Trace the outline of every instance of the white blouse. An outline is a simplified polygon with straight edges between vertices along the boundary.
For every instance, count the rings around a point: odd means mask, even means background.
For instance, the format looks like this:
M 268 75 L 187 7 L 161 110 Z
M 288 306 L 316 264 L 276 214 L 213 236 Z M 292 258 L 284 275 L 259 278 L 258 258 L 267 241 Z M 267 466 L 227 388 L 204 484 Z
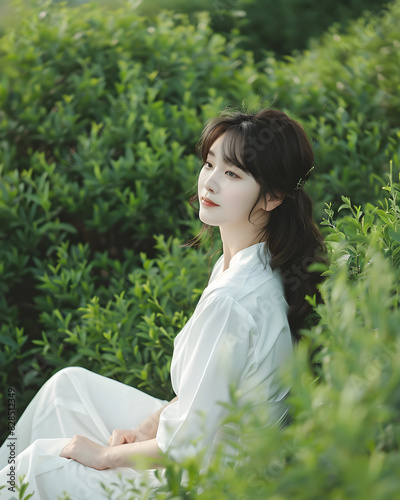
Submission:
M 282 281 L 278 271 L 272 271 L 269 265 L 264 266 L 264 243 L 259 243 L 240 251 L 232 257 L 228 269 L 223 271 L 224 259 L 222 255 L 214 266 L 208 285 L 205 289 L 191 318 L 175 339 L 171 368 L 172 387 L 179 399 L 165 408 L 161 414 L 156 438 L 159 447 L 173 459 L 180 461 L 189 456 L 198 455 L 201 450 L 205 451 L 204 461 L 208 461 L 221 425 L 221 420 L 227 416 L 228 410 L 222 403 L 231 403 L 230 388 L 235 388 L 239 403 L 269 406 L 272 423 L 281 420 L 288 410 L 283 401 L 289 391 L 289 387 L 282 387 L 277 370 L 289 361 L 293 353 L 292 339 L 287 318 L 288 305 L 285 299 Z

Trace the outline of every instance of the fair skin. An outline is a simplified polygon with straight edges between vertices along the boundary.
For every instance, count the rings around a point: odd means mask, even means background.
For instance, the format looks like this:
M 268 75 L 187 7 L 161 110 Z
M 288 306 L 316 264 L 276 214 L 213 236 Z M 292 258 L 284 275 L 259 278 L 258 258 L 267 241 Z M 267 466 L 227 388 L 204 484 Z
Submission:
M 260 230 L 267 223 L 270 212 L 283 201 L 269 196 L 258 201 L 249 219 L 250 210 L 259 198 L 260 187 L 253 177 L 234 165 L 227 164 L 223 159 L 222 148 L 224 134 L 213 143 L 198 179 L 198 193 L 200 205 L 199 217 L 206 224 L 219 227 L 223 244 L 224 262 L 224 270 L 228 269 L 231 258 L 241 250 L 259 241 L 258 236 Z M 153 468 L 160 467 L 162 462 L 162 454 L 157 444 L 156 437 L 160 415 L 164 407 L 149 417 L 133 430 L 114 430 L 108 441 L 108 446 L 103 446 L 83 436 L 75 436 L 61 452 L 60 457 L 73 459 L 87 466 L 100 470 L 118 467 L 145 468 Z M 176 401 L 176 396 L 168 405 Z
M 114 430 L 108 441 L 108 446 L 103 446 L 83 436 L 74 436 L 70 443 L 62 449 L 60 456 L 66 458 L 75 460 L 82 464 L 98 470 L 102 470 L 119 467 L 128 467 L 137 469 L 144 468 L 156 468 L 161 466 L 162 459 L 162 455 L 155 438 L 157 433 L 159 419 L 163 409 L 179 399 L 176 397 L 162 408 L 151 415 L 146 419 L 137 427 L 131 430 Z

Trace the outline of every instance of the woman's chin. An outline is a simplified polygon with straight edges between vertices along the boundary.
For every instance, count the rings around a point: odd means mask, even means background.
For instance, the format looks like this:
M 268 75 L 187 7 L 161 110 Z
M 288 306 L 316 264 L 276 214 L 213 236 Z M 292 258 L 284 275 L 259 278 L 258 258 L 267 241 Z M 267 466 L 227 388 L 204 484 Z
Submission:
M 211 217 L 207 216 L 208 215 L 201 212 L 203 211 L 200 211 L 199 216 L 200 221 L 209 226 L 217 226 L 218 224 L 214 221 L 213 221 Z

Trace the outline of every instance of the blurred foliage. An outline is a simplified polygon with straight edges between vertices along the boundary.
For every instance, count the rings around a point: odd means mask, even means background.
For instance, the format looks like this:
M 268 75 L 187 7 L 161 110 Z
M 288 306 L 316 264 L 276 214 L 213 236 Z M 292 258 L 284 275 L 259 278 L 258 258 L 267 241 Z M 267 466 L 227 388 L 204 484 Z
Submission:
M 318 201 L 339 203 L 341 194 L 349 196 L 355 204 L 363 204 L 378 198 L 383 177 L 387 170 L 391 158 L 398 162 L 400 147 L 400 130 L 398 118 L 400 111 L 400 102 L 398 93 L 400 60 L 398 25 L 400 18 L 400 2 L 393 2 L 390 11 L 374 18 L 360 19 L 353 23 L 345 34 L 339 34 L 336 29 L 329 30 L 319 42 L 312 45 L 311 49 L 300 55 L 286 58 L 286 62 L 278 61 L 271 56 L 258 66 L 263 75 L 257 77 L 253 84 L 273 100 L 274 106 L 287 111 L 298 118 L 315 138 L 315 152 L 320 181 L 312 186 L 312 197 Z
M 206 282 L 214 258 L 208 244 L 194 250 L 182 246 L 201 226 L 186 202 L 200 165 L 193 151 L 204 122 L 228 105 L 252 109 L 271 105 L 300 120 L 314 140 L 318 174 L 307 183 L 330 250 L 331 263 L 322 292 L 325 303 L 316 308 L 321 320 L 306 332 L 288 376 L 293 388 L 290 400 L 295 421 L 281 432 L 269 427 L 242 453 L 250 458 L 227 468 L 217 460 L 206 475 L 199 475 L 197 463 L 168 464 L 165 490 L 157 493 L 159 499 L 202 497 L 257 499 L 310 498 L 392 499 L 399 488 L 399 280 L 400 242 L 398 169 L 400 148 L 399 107 L 399 42 L 400 2 L 394 2 L 387 11 L 352 22 L 345 32 L 336 25 L 305 52 L 277 61 L 271 53 L 255 64 L 252 52 L 244 50 L 241 30 L 225 38 L 211 29 L 213 19 L 204 13 L 189 20 L 186 15 L 161 13 L 151 18 L 139 16 L 135 0 L 109 6 L 107 2 L 77 6 L 45 1 L 31 9 L 25 1 L 12 2 L 18 17 L 9 15 L 0 44 L 0 367 L 2 388 L 16 387 L 19 414 L 47 378 L 61 367 L 78 364 L 166 399 L 172 396 L 168 374 L 174 337 L 190 315 Z M 4 398 L 0 400 L 0 412 L 4 416 Z M 181 484 L 182 473 L 190 482 Z
M 191 20 L 195 21 L 197 12 L 207 11 L 210 15 L 212 30 L 228 37 L 232 31 L 242 36 L 241 47 L 254 52 L 256 60 L 262 59 L 266 51 L 272 51 L 278 56 L 288 55 L 292 52 L 307 49 L 310 39 L 319 37 L 334 23 L 338 23 L 338 29 L 344 31 L 348 26 L 351 20 L 360 16 L 366 11 L 376 16 L 388 0 L 327 0 L 320 2 L 313 0 L 282 0 L 278 2 L 273 0 L 193 0 L 189 2 L 185 0 L 147 0 L 137 2 L 137 9 L 138 13 L 151 17 L 162 9 L 166 9 L 176 12 L 188 14 Z

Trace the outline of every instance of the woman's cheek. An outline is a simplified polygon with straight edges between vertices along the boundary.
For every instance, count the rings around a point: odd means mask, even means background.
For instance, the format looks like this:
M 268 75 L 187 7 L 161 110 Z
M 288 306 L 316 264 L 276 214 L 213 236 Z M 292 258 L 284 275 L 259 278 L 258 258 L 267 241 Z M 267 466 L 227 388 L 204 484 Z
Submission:
M 246 206 L 250 204 L 250 196 L 248 192 L 242 189 L 234 188 L 227 193 L 226 192 L 225 200 L 234 208 L 238 209 L 242 209 Z

